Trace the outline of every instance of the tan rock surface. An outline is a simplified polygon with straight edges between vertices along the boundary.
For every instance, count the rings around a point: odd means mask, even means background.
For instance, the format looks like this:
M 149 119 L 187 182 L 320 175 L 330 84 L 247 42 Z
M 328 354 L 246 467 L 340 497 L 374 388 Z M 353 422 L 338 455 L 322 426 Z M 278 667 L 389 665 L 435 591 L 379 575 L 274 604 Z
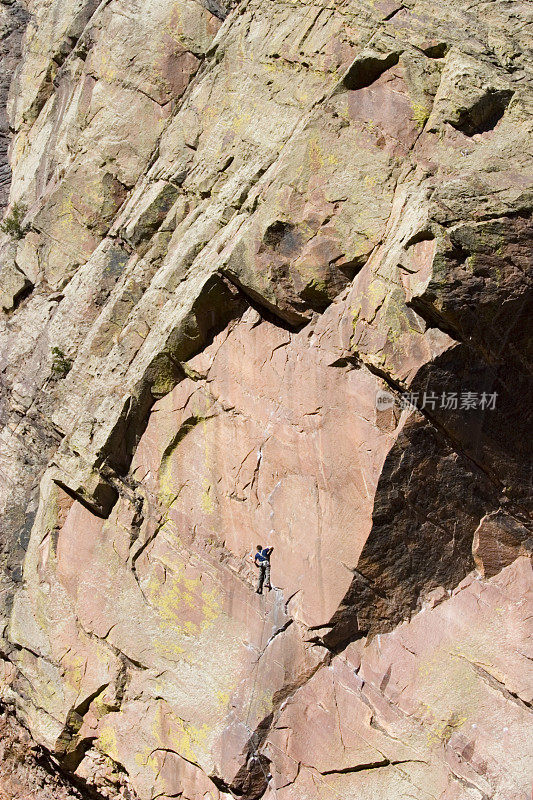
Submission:
M 0 5 L 4 58 L 0 73 L 0 100 L 13 73 L 8 110 L 12 137 L 7 167 L 7 127 L 0 117 L 0 190 L 11 187 L 5 220 L 23 208 L 21 229 L 6 224 L 0 240 L 0 442 L 1 584 L 0 702 L 7 711 L 0 794 L 28 800 L 76 797 L 116 800 L 345 799 L 524 800 L 531 795 L 531 701 L 530 374 L 532 124 L 530 4 L 493 3 L 285 0 L 134 0 L 27 0 L 27 15 L 16 3 Z M 273 546 L 271 593 L 257 596 L 251 555 L 257 543 Z M 399 401 L 410 392 L 416 408 Z

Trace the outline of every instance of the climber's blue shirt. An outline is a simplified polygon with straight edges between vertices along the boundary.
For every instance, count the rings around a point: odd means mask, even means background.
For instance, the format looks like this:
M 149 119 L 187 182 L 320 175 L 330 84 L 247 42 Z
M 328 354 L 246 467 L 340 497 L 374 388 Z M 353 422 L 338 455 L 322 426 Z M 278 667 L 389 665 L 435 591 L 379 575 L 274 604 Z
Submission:
M 260 565 L 264 565 L 268 563 L 270 559 L 270 552 L 271 552 L 269 548 L 265 548 L 261 551 L 257 551 L 255 555 L 255 559 L 256 564 Z

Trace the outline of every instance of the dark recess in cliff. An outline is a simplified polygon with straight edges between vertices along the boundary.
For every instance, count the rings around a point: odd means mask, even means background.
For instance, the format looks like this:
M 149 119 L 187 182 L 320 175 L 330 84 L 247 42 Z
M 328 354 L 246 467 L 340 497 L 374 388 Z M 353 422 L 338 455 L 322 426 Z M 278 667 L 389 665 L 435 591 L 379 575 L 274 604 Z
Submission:
M 11 79 L 21 54 L 21 41 L 28 18 L 28 14 L 19 2 L 3 2 L 0 8 L 0 30 L 1 34 L 0 47 L 0 214 L 7 203 L 11 181 L 11 171 L 8 158 L 8 152 L 10 140 L 9 125 L 7 114 L 7 101 Z

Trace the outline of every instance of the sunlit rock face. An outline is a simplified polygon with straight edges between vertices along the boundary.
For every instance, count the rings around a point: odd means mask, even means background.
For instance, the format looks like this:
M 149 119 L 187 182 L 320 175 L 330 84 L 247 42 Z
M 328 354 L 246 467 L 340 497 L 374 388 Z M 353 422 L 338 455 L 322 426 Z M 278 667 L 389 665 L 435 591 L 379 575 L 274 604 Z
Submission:
M 286 0 L 28 0 L 0 5 L 0 205 L 7 205 L 0 242 L 0 734 L 0 800 L 171 800 L 321 800 L 326 797 L 347 800 L 530 800 L 532 766 L 531 511 L 531 293 L 532 123 L 530 4 L 494 3 Z M 272 591 L 258 596 L 252 556 L 257 544 L 272 546 Z

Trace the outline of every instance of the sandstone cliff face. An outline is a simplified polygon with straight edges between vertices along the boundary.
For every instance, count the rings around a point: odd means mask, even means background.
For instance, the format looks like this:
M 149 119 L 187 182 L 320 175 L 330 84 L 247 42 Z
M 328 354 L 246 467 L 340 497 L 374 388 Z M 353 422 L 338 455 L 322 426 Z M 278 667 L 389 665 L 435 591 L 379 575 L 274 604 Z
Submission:
M 12 76 L 9 102 L 10 232 L 2 235 L 0 257 L 0 321 L 1 699 L 6 712 L 0 797 L 44 798 L 315 800 L 326 797 L 360 800 L 525 800 L 530 794 L 532 728 L 530 508 L 530 293 L 532 178 L 531 6 L 526 2 L 437 3 L 433 0 L 241 0 L 27 0 L 26 9 L 3 3 L 4 52 L 0 90 Z M 274 545 L 272 593 L 258 597 L 248 555 L 258 542 Z M 417 407 L 400 405 L 405 392 L 418 396 Z M 465 392 L 476 394 L 478 407 L 469 409 Z

